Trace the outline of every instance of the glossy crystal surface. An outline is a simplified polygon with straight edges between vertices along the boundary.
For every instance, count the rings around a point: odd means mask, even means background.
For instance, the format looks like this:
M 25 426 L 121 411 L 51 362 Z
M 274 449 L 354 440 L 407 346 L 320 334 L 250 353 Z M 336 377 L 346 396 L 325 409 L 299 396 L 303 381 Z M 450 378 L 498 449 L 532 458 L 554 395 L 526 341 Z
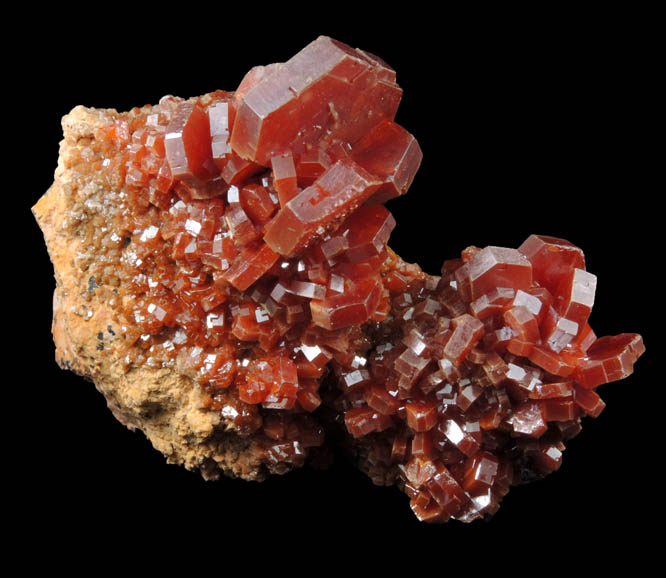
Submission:
M 126 364 L 171 367 L 195 380 L 208 396 L 203 411 L 220 412 L 237 434 L 258 440 L 267 463 L 301 466 L 324 441 L 324 425 L 345 430 L 362 467 L 376 483 L 395 483 L 407 493 L 414 514 L 423 521 L 471 520 L 492 514 L 511 486 L 527 476 L 545 474 L 559 468 L 565 441 L 577 433 L 582 415 L 599 416 L 605 405 L 594 388 L 629 375 L 644 349 L 640 335 L 626 334 L 598 339 L 588 323 L 597 281 L 586 269 L 582 251 L 563 239 L 532 235 L 517 249 L 492 246 L 463 249 L 460 258 L 444 261 L 441 276 L 430 276 L 396 256 L 386 244 L 397 221 L 381 203 L 408 191 L 422 158 L 415 138 L 393 121 L 401 95 L 394 72 L 377 57 L 322 36 L 285 63 L 251 69 L 235 92 L 218 91 L 188 100 L 172 97 L 136 113 L 132 122 L 118 121 L 100 128 L 95 137 L 107 156 L 109 179 L 121 176 L 125 205 L 113 224 L 121 251 L 119 319 L 127 349 Z
M 289 152 L 299 156 L 313 145 L 328 146 L 338 140 L 352 144 L 384 119 L 393 120 L 403 92 L 395 83 L 395 73 L 376 57 L 326 37 L 320 37 L 284 64 L 278 64 L 264 74 L 238 99 L 236 119 L 231 137 L 232 148 L 243 158 L 267 167 L 273 156 Z
M 493 514 L 511 486 L 523 480 L 546 475 L 560 467 L 566 441 L 578 433 L 582 416 L 598 417 L 605 406 L 595 389 L 602 384 L 628 376 L 645 347 L 639 334 L 625 334 L 597 339 L 587 322 L 594 295 L 594 276 L 579 267 L 584 264 L 582 251 L 564 240 L 547 237 L 554 266 L 551 272 L 540 250 L 521 252 L 535 243 L 533 235 L 521 247 L 521 251 L 501 247 L 466 248 L 459 259 L 444 262 L 441 277 L 422 276 L 410 279 L 402 286 L 390 283 L 391 312 L 372 332 L 376 337 L 374 349 L 367 354 L 370 379 L 364 383 L 365 394 L 340 387 L 336 406 L 347 415 L 369 415 L 374 411 L 390 417 L 390 426 L 357 428 L 344 419 L 349 431 L 368 456 L 365 469 L 378 484 L 390 478 L 408 494 L 412 510 L 421 521 L 443 522 L 452 518 L 467 521 Z M 552 291 L 542 286 L 538 279 L 546 279 Z M 538 237 L 538 247 L 544 247 L 543 237 Z

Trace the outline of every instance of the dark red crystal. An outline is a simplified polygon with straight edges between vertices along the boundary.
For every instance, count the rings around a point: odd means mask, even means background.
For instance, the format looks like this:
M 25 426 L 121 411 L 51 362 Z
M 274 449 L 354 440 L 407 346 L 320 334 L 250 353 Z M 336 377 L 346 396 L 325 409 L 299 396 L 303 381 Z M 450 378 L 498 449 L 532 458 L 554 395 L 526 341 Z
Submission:
M 265 227 L 264 241 L 276 252 L 287 257 L 292 257 L 333 229 L 346 217 L 367 199 L 380 185 L 379 180 L 351 160 L 342 160 L 329 168 L 310 186 L 304 189 L 291 199 Z
M 210 127 L 208 113 L 200 105 L 189 103 L 181 103 L 173 113 L 173 118 L 167 129 L 164 141 L 164 146 L 172 175 L 177 178 L 192 177 L 205 181 L 210 180 L 215 174 L 212 156 Z
M 320 37 L 284 64 L 278 64 L 254 81 L 249 89 L 241 94 L 237 106 L 237 113 L 231 137 L 231 146 L 240 156 L 263 166 L 269 166 L 273 156 L 289 152 L 298 156 L 321 141 L 332 144 L 334 140 L 352 143 L 383 120 L 394 118 L 401 96 L 401 90 L 395 83 L 395 73 L 377 58 L 326 37 Z
M 363 415 L 364 402 L 369 411 L 392 407 L 387 402 L 396 391 L 402 405 L 391 413 L 394 425 L 386 430 L 354 430 L 353 437 L 366 440 L 366 447 L 384 444 L 393 446 L 391 465 L 386 467 L 411 498 L 412 509 L 420 520 L 441 522 L 453 518 L 466 521 L 493 514 L 512 483 L 529 475 L 544 475 L 560 467 L 564 442 L 577 433 L 582 415 L 599 416 L 605 405 L 593 389 L 603 383 L 628 376 L 644 348 L 639 334 L 625 334 L 597 339 L 587 322 L 593 296 L 594 276 L 579 268 L 584 262 L 581 251 L 562 239 L 548 238 L 557 275 L 549 270 L 547 278 L 553 292 L 538 284 L 548 266 L 539 252 L 535 276 L 531 261 L 519 251 L 497 247 L 465 249 L 460 260 L 445 262 L 441 277 L 421 276 L 401 286 L 389 283 L 392 311 L 374 332 L 378 336 L 367 363 L 372 377 L 362 401 L 341 387 L 341 395 L 354 405 L 354 414 Z M 536 237 L 531 237 L 520 248 L 529 247 Z
M 640 335 L 630 333 L 597 339 L 588 322 L 597 279 L 585 269 L 583 251 L 563 239 L 532 235 L 518 248 L 468 246 L 458 259 L 445 260 L 439 276 L 430 276 L 396 256 L 386 245 L 396 221 L 382 203 L 408 191 L 423 156 L 415 138 L 393 120 L 402 94 L 392 70 L 377 57 L 322 36 L 286 63 L 251 69 L 234 94 L 220 91 L 185 101 L 171 97 L 137 115 L 132 125 L 120 120 L 97 130 L 98 145 L 113 152 L 113 170 L 121 168 L 127 202 L 115 225 L 119 237 L 132 240 L 122 249 L 120 314 L 126 321 L 127 363 L 172 366 L 197 381 L 209 397 L 205 408 L 231 420 L 238 434 L 260 438 L 266 464 L 303 465 L 312 449 L 324 443 L 323 427 L 315 420 L 321 405 L 350 436 L 352 449 L 377 483 L 395 483 L 403 489 L 417 518 L 428 522 L 468 521 L 493 514 L 510 487 L 525 477 L 548 474 L 560 467 L 564 443 L 578 432 L 582 415 L 597 417 L 605 406 L 594 388 L 629 375 L 644 348 Z

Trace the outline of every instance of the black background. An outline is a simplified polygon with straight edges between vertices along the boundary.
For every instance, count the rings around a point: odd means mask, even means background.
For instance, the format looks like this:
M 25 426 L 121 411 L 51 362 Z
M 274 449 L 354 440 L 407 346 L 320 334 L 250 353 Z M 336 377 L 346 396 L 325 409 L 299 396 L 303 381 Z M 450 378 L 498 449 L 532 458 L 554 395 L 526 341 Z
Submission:
M 23 513 L 17 536 L 43 544 L 78 543 L 83 539 L 109 545 L 110 551 L 129 546 L 160 559 L 195 545 L 199 558 L 226 563 L 241 559 L 248 564 L 263 558 L 293 567 L 308 552 L 349 564 L 355 555 L 370 563 L 408 557 L 444 570 L 455 559 L 471 570 L 484 563 L 503 567 L 517 556 L 535 572 L 558 561 L 565 567 L 606 559 L 639 560 L 647 551 L 647 519 L 663 510 L 658 473 L 652 467 L 661 451 L 646 424 L 655 414 L 655 391 L 664 386 L 649 369 L 660 339 L 647 331 L 660 309 L 661 282 L 655 276 L 658 222 L 662 211 L 656 201 L 664 186 L 653 181 L 657 160 L 653 56 L 654 43 L 648 15 L 613 13 L 542 15 L 473 13 L 462 16 L 403 8 L 376 7 L 377 20 L 345 11 L 339 21 L 327 23 L 323 6 L 311 5 L 303 20 L 285 8 L 279 20 L 271 14 L 197 6 L 144 18 L 126 9 L 82 16 L 76 24 L 62 13 L 40 37 L 39 50 L 21 55 L 16 72 L 21 100 L 13 103 L 29 179 L 22 180 L 19 210 L 27 222 L 20 237 L 29 246 L 29 304 L 19 313 L 30 317 L 27 379 L 17 389 L 22 424 L 12 469 Z M 583 433 L 569 443 L 562 468 L 543 481 L 513 489 L 492 521 L 438 526 L 419 525 L 409 509 L 407 498 L 396 489 L 375 487 L 340 456 L 327 473 L 306 468 L 260 484 L 233 480 L 208 482 L 179 466 L 169 465 L 140 432 L 132 433 L 116 422 L 93 385 L 55 365 L 50 326 L 53 273 L 45 248 L 29 210 L 51 183 L 61 137 L 60 118 L 77 104 L 121 110 L 156 102 L 165 94 L 184 96 L 234 89 L 251 66 L 286 60 L 321 33 L 379 55 L 395 69 L 404 94 L 397 121 L 417 137 L 424 153 L 423 163 L 408 195 L 388 203 L 398 222 L 390 244 L 407 261 L 418 261 L 430 274 L 468 245 L 517 247 L 531 233 L 564 237 L 585 250 L 588 270 L 598 276 L 597 299 L 590 321 L 597 335 L 640 332 L 649 350 L 629 379 L 599 388 L 607 407 L 598 419 L 585 418 Z M 32 31 L 26 28 L 25 47 L 32 45 Z

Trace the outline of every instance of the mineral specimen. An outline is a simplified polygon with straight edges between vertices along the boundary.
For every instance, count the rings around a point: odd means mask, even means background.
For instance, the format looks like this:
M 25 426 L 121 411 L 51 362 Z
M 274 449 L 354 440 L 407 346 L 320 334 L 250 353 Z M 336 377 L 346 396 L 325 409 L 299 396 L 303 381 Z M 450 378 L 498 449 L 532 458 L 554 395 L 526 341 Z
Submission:
M 466 248 L 459 259 L 445 261 L 437 277 L 401 260 L 386 244 L 397 221 L 381 203 L 407 193 L 421 162 L 421 151 L 415 138 L 394 121 L 401 94 L 394 71 L 377 57 L 321 36 L 286 63 L 252 68 L 234 92 L 217 91 L 191 99 L 164 97 L 159 104 L 121 113 L 77 107 L 62 120 L 65 135 L 54 185 L 34 208 L 56 270 L 53 329 L 58 364 L 92 379 L 122 423 L 142 429 L 168 460 L 202 472 L 206 479 L 226 475 L 258 480 L 324 457 L 325 430 L 342 429 L 350 452 L 376 484 L 397 484 L 408 494 L 414 515 L 427 522 L 467 521 L 492 515 L 512 484 L 559 469 L 565 442 L 578 433 L 583 415 L 598 416 L 605 406 L 594 388 L 629 375 L 645 347 L 637 333 L 597 338 L 588 323 L 597 277 L 586 271 L 583 251 L 564 240 L 533 234 L 517 249 L 492 246 Z

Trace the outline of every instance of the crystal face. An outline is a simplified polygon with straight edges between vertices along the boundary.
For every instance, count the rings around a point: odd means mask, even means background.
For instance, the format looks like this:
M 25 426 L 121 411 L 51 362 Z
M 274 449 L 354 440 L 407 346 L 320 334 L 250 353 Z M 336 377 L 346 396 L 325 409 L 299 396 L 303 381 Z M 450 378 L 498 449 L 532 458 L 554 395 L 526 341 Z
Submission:
M 641 337 L 633 332 L 598 338 L 588 323 L 596 292 L 596 277 L 587 271 L 582 250 L 563 239 L 533 234 L 518 247 L 467 247 L 458 258 L 445 261 L 437 277 L 402 261 L 387 245 L 397 220 L 382 203 L 408 193 L 423 156 L 415 137 L 394 121 L 401 95 L 394 71 L 377 57 L 322 36 L 285 63 L 253 68 L 234 92 L 219 91 L 187 100 L 173 97 L 97 128 L 92 146 L 105 162 L 94 170 L 122 188 L 121 205 L 108 225 L 119 241 L 113 309 L 123 329 L 121 358 L 127 367 L 169 369 L 192 380 L 204 394 L 203 410 L 223 417 L 226 429 L 256 444 L 262 461 L 280 472 L 306 463 L 325 445 L 325 428 L 342 429 L 362 470 L 377 484 L 395 484 L 407 494 L 413 514 L 424 522 L 469 521 L 493 515 L 511 487 L 529 476 L 548 474 L 560 467 L 566 442 L 578 433 L 583 416 L 599 417 L 605 406 L 595 388 L 628 376 L 645 349 Z
M 320 37 L 284 64 L 274 65 L 273 69 L 247 83 L 248 87 L 238 98 L 236 119 L 231 137 L 231 146 L 241 157 L 265 166 L 269 164 L 272 156 L 289 152 L 300 154 L 314 145 L 327 147 L 337 141 L 352 144 L 383 120 L 393 120 L 401 97 L 401 90 L 395 83 L 395 74 L 390 68 L 368 53 L 353 49 L 330 38 Z

